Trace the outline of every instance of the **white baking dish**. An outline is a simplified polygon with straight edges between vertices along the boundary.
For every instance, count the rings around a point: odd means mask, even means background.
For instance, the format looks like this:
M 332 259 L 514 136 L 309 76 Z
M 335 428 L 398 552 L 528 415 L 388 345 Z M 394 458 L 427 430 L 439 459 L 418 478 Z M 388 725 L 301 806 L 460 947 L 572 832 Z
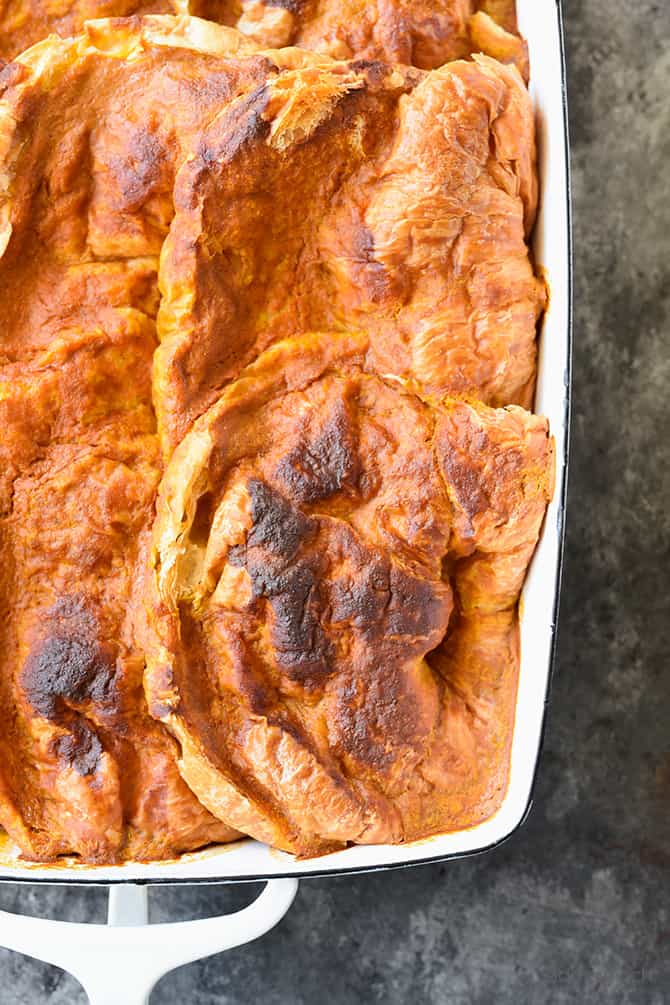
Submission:
M 532 78 L 531 93 L 537 110 L 541 201 L 534 241 L 536 260 L 546 273 L 550 288 L 550 303 L 542 329 L 536 411 L 548 416 L 556 443 L 557 469 L 556 490 L 523 593 L 521 608 L 521 664 L 509 787 L 503 805 L 492 818 L 473 828 L 403 846 L 356 846 L 321 858 L 301 862 L 249 839 L 170 862 L 99 867 L 77 865 L 41 866 L 22 862 L 11 848 L 5 847 L 0 855 L 0 881 L 117 884 L 224 882 L 331 874 L 397 867 L 467 855 L 490 849 L 510 836 L 520 826 L 529 809 L 541 741 L 554 652 L 561 567 L 568 449 L 571 342 L 571 267 L 569 173 L 564 64 L 560 0 L 517 0 L 520 28 L 529 45 Z M 172 966 L 256 936 L 276 922 L 293 898 L 295 883 L 272 884 L 255 906 L 255 922 L 247 929 L 241 919 L 235 921 L 235 935 L 219 938 L 216 947 L 203 944 L 204 928 L 198 936 L 203 952 L 196 952 L 195 936 L 178 935 L 184 951 L 172 955 Z M 36 946 L 17 945 L 16 921 L 36 924 L 35 919 L 14 919 L 11 925 L 0 926 L 0 943 L 54 961 L 55 946 L 46 957 Z M 121 949 L 120 931 L 100 929 L 108 950 Z M 152 945 L 157 945 L 158 930 L 153 927 Z M 118 993 L 109 1001 L 131 1000 L 124 994 L 120 998 Z M 61 953 L 60 964 L 73 970 Z M 138 921 L 142 920 L 143 907 L 140 896 Z M 137 944 L 137 929 L 130 942 Z

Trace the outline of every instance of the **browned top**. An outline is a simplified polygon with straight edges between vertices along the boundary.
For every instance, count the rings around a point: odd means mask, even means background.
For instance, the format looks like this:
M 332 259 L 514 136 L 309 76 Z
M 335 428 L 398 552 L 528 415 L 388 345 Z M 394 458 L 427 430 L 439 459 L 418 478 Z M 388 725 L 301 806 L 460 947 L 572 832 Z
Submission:
M 269 68 L 255 87 L 216 116 L 203 131 L 196 150 L 177 173 L 174 186 L 175 214 L 162 253 L 160 282 L 163 295 L 158 322 L 162 345 L 157 356 L 158 423 L 167 451 L 177 443 L 193 419 L 214 400 L 217 390 L 275 339 L 303 331 L 354 328 L 368 333 L 379 369 L 413 378 L 431 392 L 471 393 L 491 404 L 531 404 L 534 386 L 536 324 L 544 303 L 544 288 L 534 275 L 524 236 L 534 220 L 537 197 L 533 119 L 528 96 L 516 72 L 482 56 L 475 63 L 457 62 L 427 74 L 368 63 L 320 64 L 289 51 L 268 54 L 280 73 Z
M 397 382 L 367 373 L 368 343 L 363 337 L 327 334 L 288 340 L 263 354 L 197 423 L 175 451 L 160 488 L 151 559 L 147 682 L 151 712 L 168 723 L 182 745 L 184 778 L 212 812 L 254 836 L 305 856 L 341 842 L 394 842 L 473 824 L 493 812 L 504 792 L 516 670 L 516 602 L 552 486 L 552 449 L 545 421 L 515 408 L 496 411 L 475 402 L 450 398 L 431 406 Z
M 2 111 L 5 238 L 9 240 L 0 267 L 3 311 L 0 350 L 0 532 L 3 560 L 0 566 L 0 685 L 6 721 L 1 740 L 0 821 L 29 857 L 47 859 L 72 851 L 88 861 L 164 857 L 236 834 L 205 811 L 178 774 L 175 741 L 147 715 L 143 692 L 144 657 L 132 638 L 140 535 L 151 523 L 161 465 L 151 393 L 151 366 L 155 347 L 156 271 L 160 224 L 144 229 L 140 211 L 159 220 L 161 199 L 153 169 L 159 167 L 160 147 L 147 141 L 155 159 L 143 175 L 132 147 L 124 154 L 113 147 L 115 113 L 104 123 L 95 117 L 103 102 L 86 111 L 87 100 L 108 72 L 106 101 L 123 98 L 122 59 L 102 57 L 88 78 L 69 69 L 73 45 L 45 43 L 47 71 L 38 52 L 35 71 L 17 65 L 5 73 L 9 86 Z M 141 82 L 128 83 L 135 111 L 142 118 Z M 189 90 L 189 75 L 178 72 L 176 86 Z M 60 79 L 50 101 L 48 72 Z
M 488 816 L 504 787 L 517 664 L 515 604 L 548 494 L 550 460 L 545 423 L 516 409 L 499 413 L 474 402 L 530 404 L 535 368 L 535 327 L 544 299 L 524 242 L 537 205 L 531 107 L 517 71 L 484 57 L 429 72 L 368 62 L 339 63 L 294 49 L 260 52 L 236 32 L 192 19 L 150 18 L 93 24 L 76 40 L 43 42 L 2 72 L 0 109 L 0 414 L 1 690 L 7 725 L 0 740 L 0 820 L 28 856 L 46 858 L 73 851 L 90 861 L 163 856 L 231 836 L 231 824 L 308 854 L 344 840 L 401 839 Z M 212 543 L 217 600 L 191 593 L 200 573 L 177 562 L 172 585 L 146 572 L 176 546 L 163 532 L 166 499 L 178 491 L 192 507 L 187 539 Z M 232 543 L 215 521 L 232 492 L 240 507 L 240 539 Z M 150 547 L 156 488 L 174 448 L 203 413 L 162 483 L 162 516 Z M 145 644 L 150 647 L 152 711 L 177 737 L 147 715 L 142 688 Z M 232 414 L 249 462 L 225 460 Z M 211 482 L 211 489 L 187 481 L 192 455 Z M 224 391 L 261 352 L 290 335 L 243 379 Z M 295 413 L 294 378 L 311 410 L 310 420 Z M 244 423 L 229 403 L 248 395 Z M 309 577 L 320 587 L 307 603 Z M 375 650 L 390 670 L 380 677 Z M 376 708 L 373 723 L 358 708 Z
M 190 12 L 236 27 L 264 47 L 295 45 L 327 54 L 337 59 L 363 58 L 408 64 L 425 69 L 436 68 L 449 61 L 469 56 L 473 52 L 485 52 L 505 62 L 515 62 L 522 73 L 527 75 L 528 67 L 526 45 L 518 35 L 514 0 L 396 0 L 244 0 L 192 0 Z
M 74 851 L 89 861 L 113 861 L 120 857 L 157 858 L 232 835 L 202 809 L 177 773 L 174 743 L 147 715 L 142 690 L 144 660 L 134 644 L 131 625 L 138 535 L 151 519 L 160 463 L 150 396 L 151 359 L 155 343 L 154 324 L 140 311 L 128 309 L 107 312 L 103 324 L 74 327 L 54 335 L 50 346 L 28 361 L 0 367 L 0 536 L 3 559 L 0 569 L 0 650 L 2 654 L 0 689 L 5 717 L 0 741 L 4 795 L 0 802 L 0 821 L 30 857 L 49 858 Z
M 437 68 L 447 61 L 469 56 L 472 52 L 484 52 L 504 62 L 514 62 L 526 77 L 528 69 L 526 46 L 517 33 L 514 0 L 382 0 L 204 0 L 49 0 L 0 0 L 0 60 L 8 60 L 53 32 L 65 37 L 79 33 L 87 19 L 152 14 L 191 14 L 237 28 L 264 49 L 293 45 L 320 52 L 338 59 L 362 58 L 409 64 L 425 69 Z
M 143 306 L 148 291 L 138 274 L 153 270 L 162 247 L 158 333 L 162 343 L 156 367 L 158 421 L 167 453 L 225 383 L 272 341 L 300 331 L 355 328 L 369 333 L 379 369 L 411 377 L 433 392 L 470 392 L 490 404 L 531 404 L 534 383 L 536 323 L 544 302 L 544 288 L 534 275 L 524 237 L 533 222 L 537 199 L 533 121 L 529 98 L 516 72 L 482 56 L 475 63 L 457 62 L 428 74 L 367 63 L 331 63 L 293 49 L 254 55 L 237 34 L 199 21 L 146 20 L 144 32 L 133 22 L 93 29 L 79 42 L 51 42 L 35 49 L 29 63 L 7 68 L 6 129 L 12 131 L 6 161 L 12 175 L 12 234 L 0 280 L 2 301 L 25 304 L 9 321 L 1 350 L 11 360 L 50 342 L 54 328 L 80 314 L 96 318 L 110 306 Z

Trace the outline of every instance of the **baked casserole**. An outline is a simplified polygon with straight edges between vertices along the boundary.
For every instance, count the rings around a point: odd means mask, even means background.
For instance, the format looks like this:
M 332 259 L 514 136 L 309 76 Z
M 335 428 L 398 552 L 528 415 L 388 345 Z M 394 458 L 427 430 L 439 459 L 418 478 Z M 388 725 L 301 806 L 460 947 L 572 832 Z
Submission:
M 472 826 L 496 812 L 507 785 L 519 660 L 518 599 L 553 489 L 553 444 L 546 420 L 533 414 L 537 326 L 547 298 L 528 246 L 538 200 L 534 127 L 524 46 L 509 2 L 214 3 L 189 12 L 103 1 L 72 4 L 45 20 L 27 3 L 4 4 L 5 65 L 0 102 L 0 394 L 1 692 L 6 724 L 0 739 L 0 823 L 27 858 L 46 862 L 67 854 L 92 863 L 160 859 L 247 834 L 304 858 L 352 843 L 398 843 Z M 60 28 L 74 37 L 50 36 L 16 56 L 19 47 Z M 165 13 L 87 21 L 88 16 L 158 11 Z

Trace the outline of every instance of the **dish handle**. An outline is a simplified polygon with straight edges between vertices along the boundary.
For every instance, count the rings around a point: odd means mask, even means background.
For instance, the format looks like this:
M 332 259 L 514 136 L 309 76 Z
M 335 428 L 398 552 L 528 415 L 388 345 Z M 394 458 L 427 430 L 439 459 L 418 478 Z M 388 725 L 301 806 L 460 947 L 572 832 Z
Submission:
M 16 951 L 59 967 L 69 972 L 82 984 L 92 1005 L 147 1005 L 150 993 L 157 981 L 169 971 L 196 960 L 246 944 L 265 934 L 279 922 L 289 909 L 296 895 L 299 882 L 295 879 L 269 880 L 264 889 L 254 902 L 243 909 L 228 915 L 194 921 L 148 924 L 148 892 L 146 886 L 124 884 L 110 888 L 107 925 L 76 923 L 37 918 L 0 911 L 0 946 Z

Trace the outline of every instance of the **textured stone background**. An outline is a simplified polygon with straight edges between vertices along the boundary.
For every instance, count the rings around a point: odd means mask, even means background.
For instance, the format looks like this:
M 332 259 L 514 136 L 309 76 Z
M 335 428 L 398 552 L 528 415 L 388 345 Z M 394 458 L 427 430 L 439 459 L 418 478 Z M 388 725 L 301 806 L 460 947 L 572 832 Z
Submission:
M 575 208 L 576 290 L 573 453 L 559 664 L 534 810 L 526 827 L 503 848 L 479 859 L 376 876 L 303 882 L 294 907 L 277 929 L 254 945 L 182 969 L 160 982 L 151 1005 L 184 1002 L 193 1005 L 351 1005 L 380 1002 L 390 1005 L 561 1005 L 603 1002 L 625 1005 L 662 1005 L 670 1000 L 670 709 L 668 568 L 670 545 L 670 421 L 666 398 L 670 379 L 670 23 L 667 0 L 566 0 Z M 53 968 L 4 952 L 0 953 L 0 1003 L 79 1005 L 85 998 L 75 981 Z M 89 921 L 104 919 L 103 892 L 7 886 L 0 888 L 1 908 Z M 251 891 L 204 888 L 154 892 L 153 919 L 203 916 L 241 905 Z

